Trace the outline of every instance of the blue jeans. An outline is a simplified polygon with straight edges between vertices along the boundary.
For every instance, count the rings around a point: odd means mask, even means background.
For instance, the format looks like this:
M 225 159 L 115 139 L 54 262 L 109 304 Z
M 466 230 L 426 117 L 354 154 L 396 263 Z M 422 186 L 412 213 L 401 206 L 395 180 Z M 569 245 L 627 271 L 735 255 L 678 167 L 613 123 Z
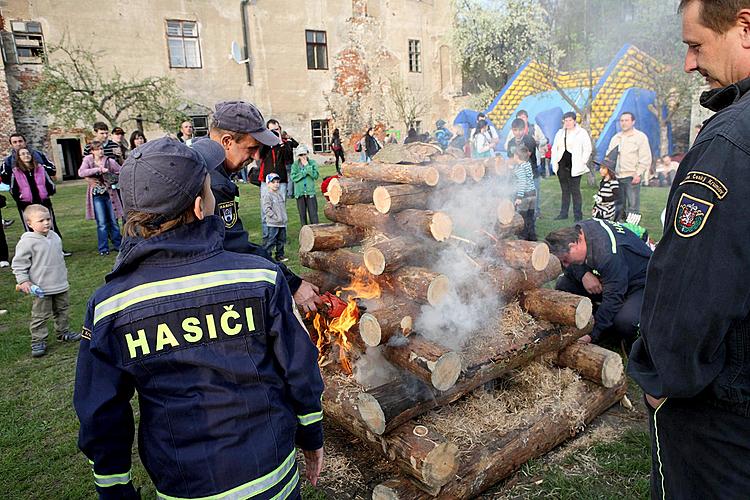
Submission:
M 98 249 L 100 253 L 109 251 L 108 240 L 111 240 L 115 250 L 119 250 L 121 242 L 121 236 L 118 223 L 115 217 L 114 209 L 109 194 L 93 195 L 93 205 L 97 227 Z
M 284 246 L 286 242 L 286 227 L 277 227 L 267 226 L 267 232 L 268 236 L 263 238 L 263 247 L 270 257 L 272 254 L 272 250 L 274 250 L 274 257 L 277 261 L 284 258 Z
M 533 178 L 536 192 L 535 217 L 539 217 L 540 213 L 540 205 L 541 191 L 540 187 L 541 177 L 540 177 Z

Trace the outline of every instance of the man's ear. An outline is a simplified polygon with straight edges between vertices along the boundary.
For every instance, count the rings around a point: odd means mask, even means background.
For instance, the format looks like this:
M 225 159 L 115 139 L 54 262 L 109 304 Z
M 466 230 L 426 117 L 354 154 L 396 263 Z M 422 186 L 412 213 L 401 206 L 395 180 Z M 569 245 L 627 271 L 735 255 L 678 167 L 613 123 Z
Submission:
M 737 15 L 736 24 L 741 28 L 740 37 L 743 49 L 750 49 L 750 9 L 741 9 Z
M 194 201 L 193 211 L 195 215 L 198 220 L 203 220 L 206 216 L 204 208 L 204 204 L 203 197 L 199 195 Z

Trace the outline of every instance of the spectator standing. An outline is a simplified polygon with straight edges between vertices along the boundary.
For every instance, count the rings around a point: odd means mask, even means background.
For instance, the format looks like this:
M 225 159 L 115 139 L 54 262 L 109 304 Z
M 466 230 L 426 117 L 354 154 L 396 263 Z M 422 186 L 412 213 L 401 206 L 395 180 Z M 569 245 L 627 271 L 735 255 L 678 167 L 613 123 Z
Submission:
M 268 130 L 279 139 L 278 144 L 262 148 L 259 173 L 258 178 L 260 182 L 260 190 L 261 200 L 268 188 L 265 181 L 269 173 L 276 173 L 280 179 L 280 188 L 284 197 L 286 197 L 287 191 L 288 180 L 285 162 L 285 151 L 284 144 L 281 138 L 281 126 L 278 120 L 273 119 L 269 119 L 266 124 Z M 261 220 L 262 236 L 264 240 L 268 237 L 268 231 L 265 219 L 265 213 L 261 211 Z
M 288 218 L 286 210 L 286 198 L 280 191 L 280 187 L 279 176 L 273 172 L 267 175 L 265 182 L 268 186 L 267 191 L 262 195 L 261 202 L 261 209 L 264 213 L 268 230 L 267 236 L 263 241 L 263 248 L 270 256 L 274 251 L 274 257 L 277 262 L 286 262 L 289 260 L 285 256 L 284 248 L 286 241 L 286 227 L 288 222 Z
M 345 162 L 345 156 L 339 130 L 337 127 L 333 132 L 330 145 L 331 149 L 334 153 L 335 159 L 336 170 L 339 175 L 341 174 L 341 170 L 340 163 Z
M 161 138 L 146 144 L 126 161 L 122 173 L 123 199 L 129 215 L 125 230 L 124 251 L 104 284 L 91 297 L 85 316 L 73 400 L 80 423 L 78 446 L 90 461 L 99 498 L 140 499 L 130 475 L 135 428 L 131 397 L 138 391 L 139 426 L 138 453 L 154 484 L 157 498 L 269 499 L 300 498 L 295 448 L 299 445 L 305 458 L 307 478 L 315 485 L 323 464 L 322 396 L 323 384 L 317 364 L 317 352 L 302 323 L 278 266 L 260 257 L 222 251 L 222 221 L 213 215 L 215 204 L 204 159 L 197 152 L 170 138 Z M 216 144 L 205 138 L 196 143 Z
M 611 140 L 607 149 L 607 155 L 617 148 L 617 156 L 615 172 L 620 186 L 620 196 L 623 202 L 623 218 L 629 213 L 640 214 L 640 188 L 641 181 L 647 174 L 651 166 L 652 156 L 648 138 L 644 133 L 635 128 L 636 119 L 632 112 L 623 112 L 619 120 L 621 130 Z
M 441 147 L 445 151 L 448 147 L 452 138 L 453 138 L 453 134 L 446 126 L 446 121 L 440 119 L 435 122 L 436 129 L 433 135 L 435 140 Z
M 131 133 L 130 139 L 130 149 L 131 151 L 147 142 L 146 138 L 142 131 L 136 130 Z
M 546 171 L 543 167 L 543 160 L 547 145 L 548 145 L 548 140 L 545 136 L 540 127 L 530 123 L 528 113 L 525 109 L 521 109 L 516 114 L 516 118 L 519 118 L 523 120 L 525 125 L 524 130 L 524 135 L 528 134 L 533 138 L 537 146 L 533 156 L 536 159 L 537 163 L 531 165 L 537 170 L 541 176 L 546 176 Z M 510 134 L 506 140 L 506 150 L 507 152 L 508 144 L 513 137 Z M 538 190 L 539 180 L 538 174 L 535 178 L 535 182 Z
M 119 145 L 120 149 L 120 153 L 119 155 L 123 160 L 126 159 L 130 148 L 127 142 L 124 138 L 125 134 L 124 130 L 120 127 L 114 127 L 111 133 L 112 139 L 115 143 Z
M 537 145 L 536 141 L 529 132 L 527 124 L 520 118 L 515 118 L 511 125 L 511 133 L 505 147 L 509 158 L 513 158 L 518 147 L 523 145 L 529 150 L 530 154 L 529 162 L 530 162 L 533 174 L 533 182 L 536 190 L 535 205 L 535 217 L 539 217 L 540 213 L 540 176 L 536 154 L 537 150 Z
M 487 117 L 485 113 L 481 112 L 477 114 L 477 127 L 481 121 L 487 122 L 487 130 L 486 134 L 489 140 L 491 147 L 490 152 L 491 150 L 490 156 L 495 156 L 495 147 L 500 143 L 500 138 L 497 131 L 495 127 L 492 123 Z
M 83 153 L 85 157 L 91 154 L 91 146 L 94 141 L 100 143 L 105 157 L 110 158 L 119 164 L 120 166 L 123 162 L 122 152 L 119 144 L 112 140 L 110 137 L 109 127 L 103 122 L 97 122 L 93 124 L 94 137 L 93 141 L 85 146 Z
M 294 194 L 294 183 L 290 181 L 291 168 L 295 160 L 295 150 L 300 144 L 284 130 L 281 132 L 282 146 L 287 182 L 287 198 L 295 198 Z
M 492 156 L 492 140 L 490 135 L 488 122 L 482 120 L 478 122 L 472 137 L 472 158 L 487 158 Z
M 459 126 L 455 126 L 455 133 L 449 145 L 449 149 L 451 149 L 461 157 L 465 155 L 465 148 L 467 143 L 463 131 L 463 127 Z
M 592 217 L 607 220 L 614 221 L 616 212 L 616 204 L 619 194 L 619 184 L 614 172 L 614 166 L 610 160 L 606 159 L 601 162 L 595 162 L 599 167 L 599 172 L 602 177 L 598 191 L 594 196 L 594 205 L 592 209 Z
M 572 198 L 574 219 L 582 220 L 582 197 L 580 187 L 581 176 L 589 172 L 587 164 L 590 158 L 592 151 L 591 141 L 588 132 L 577 124 L 575 112 L 566 112 L 563 116 L 563 127 L 557 132 L 552 146 L 551 157 L 554 172 L 558 177 L 561 188 L 561 210 L 555 220 L 563 220 L 568 218 L 570 203 Z
M 4 229 L 5 224 L 0 224 L 0 268 L 4 268 L 9 266 L 9 251 Z M 1 209 L 6 207 L 7 203 L 6 198 L 2 195 L 0 195 L 0 220 L 2 220 Z
M 24 136 L 18 132 L 13 132 L 10 136 L 9 140 L 11 147 L 11 153 L 4 159 L 0 173 L 0 179 L 5 184 L 10 185 L 13 168 L 17 160 L 17 153 L 20 149 L 24 148 L 30 151 L 36 164 L 42 166 L 50 178 L 56 177 L 56 167 L 42 152 L 29 147 Z
M 305 145 L 300 145 L 296 151 L 297 159 L 292 166 L 291 177 L 294 184 L 294 193 L 300 218 L 301 225 L 316 224 L 319 222 L 318 213 L 318 208 L 316 194 L 316 181 L 319 177 L 319 170 L 316 162 L 308 157 L 309 151 Z
M 26 207 L 23 215 L 25 224 L 32 229 L 22 235 L 16 247 L 12 267 L 19 291 L 33 296 L 33 300 L 30 327 L 32 357 L 42 357 L 46 352 L 47 347 L 46 340 L 48 336 L 47 322 L 53 318 L 58 342 L 70 342 L 80 340 L 82 334 L 69 332 L 69 286 L 62 248 L 62 243 L 58 235 L 52 230 L 51 216 L 46 207 L 37 204 L 33 204 Z M 34 284 L 36 289 L 32 291 Z
M 104 155 L 102 142 L 94 141 L 89 145 L 90 154 L 84 157 L 83 161 L 78 171 L 78 176 L 87 178 L 88 184 L 86 206 L 86 220 L 96 219 L 97 228 L 98 250 L 100 255 L 110 255 L 109 242 L 111 240 L 114 251 L 119 251 L 121 240 L 121 235 L 117 219 L 124 216 L 119 195 L 112 187 L 114 178 L 120 172 L 120 165 L 111 158 Z
M 180 141 L 184 143 L 188 146 L 191 146 L 194 138 L 194 129 L 193 124 L 191 120 L 186 120 L 181 123 L 180 128 L 180 133 L 179 137 Z
M 521 215 L 524 221 L 524 227 L 519 236 L 520 239 L 531 241 L 537 241 L 537 237 L 535 227 L 535 205 L 536 191 L 533 180 L 533 168 L 530 160 L 533 149 L 529 149 L 524 143 L 513 146 L 514 154 L 512 165 L 513 171 L 516 178 L 516 197 L 514 202 L 516 209 Z
M 366 162 L 371 162 L 373 158 L 382 147 L 382 146 L 378 140 L 374 135 L 374 131 L 371 126 L 367 131 L 364 138 L 365 144 Z

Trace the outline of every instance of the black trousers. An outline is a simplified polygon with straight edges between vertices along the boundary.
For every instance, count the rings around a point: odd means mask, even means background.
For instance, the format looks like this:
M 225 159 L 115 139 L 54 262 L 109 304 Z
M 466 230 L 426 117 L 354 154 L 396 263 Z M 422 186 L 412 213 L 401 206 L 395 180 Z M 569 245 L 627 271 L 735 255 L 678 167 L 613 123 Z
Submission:
M 640 315 L 644 292 L 643 286 L 633 288 L 628 290 L 621 308 L 614 317 L 612 326 L 602 333 L 601 338 L 596 342 L 618 346 L 623 340 L 628 350 L 637 337 L 640 319 Z M 602 299 L 602 295 L 592 295 L 587 292 L 582 283 L 575 278 L 572 272 L 573 266 L 569 266 L 561 277 L 556 281 L 556 289 L 582 296 L 589 297 L 596 308 Z
M 652 460 L 651 489 L 652 499 L 720 499 L 724 500 L 747 499 L 750 495 L 750 416 L 716 406 L 715 400 L 696 398 L 685 399 L 667 398 L 656 411 L 648 405 Z
M 522 216 L 524 223 L 524 227 L 520 234 L 518 235 L 520 239 L 530 241 L 537 241 L 537 237 L 535 225 L 535 209 L 532 205 L 532 207 L 526 210 L 521 211 L 520 214 Z
M 345 160 L 344 153 L 343 149 L 335 150 L 336 149 L 333 150 L 335 158 L 336 169 L 339 174 L 341 173 L 340 166 L 339 162 L 343 163 Z
M 0 261 L 9 261 L 9 251 L 2 222 L 2 214 L 0 210 Z
M 315 196 L 304 195 L 297 198 L 297 204 L 300 220 L 302 226 L 310 224 L 318 224 L 319 220 L 318 215 L 318 209 L 317 200 Z
M 561 187 L 561 203 L 560 216 L 567 218 L 569 211 L 570 201 L 572 198 L 574 219 L 578 221 L 583 219 L 582 212 L 582 196 L 580 186 L 581 176 L 571 176 L 571 169 L 566 166 L 560 165 L 557 173 L 559 182 Z

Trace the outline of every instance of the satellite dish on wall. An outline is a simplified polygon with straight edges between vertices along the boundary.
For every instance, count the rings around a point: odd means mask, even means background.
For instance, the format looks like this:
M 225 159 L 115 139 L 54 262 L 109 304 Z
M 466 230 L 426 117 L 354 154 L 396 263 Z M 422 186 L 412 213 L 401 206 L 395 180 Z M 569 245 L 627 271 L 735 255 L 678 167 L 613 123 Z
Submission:
M 238 64 L 244 64 L 249 62 L 250 58 L 242 59 L 242 51 L 236 41 L 232 41 L 231 46 L 231 52 L 230 57 Z

